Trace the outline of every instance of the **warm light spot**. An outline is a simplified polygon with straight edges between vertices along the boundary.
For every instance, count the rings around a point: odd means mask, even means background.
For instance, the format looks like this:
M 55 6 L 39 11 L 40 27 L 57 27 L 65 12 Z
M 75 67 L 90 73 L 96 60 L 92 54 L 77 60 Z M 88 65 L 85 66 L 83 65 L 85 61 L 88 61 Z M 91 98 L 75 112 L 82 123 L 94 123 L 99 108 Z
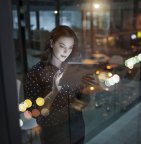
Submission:
M 100 4 L 96 3 L 98 4 L 93 4 L 93 6 L 95 9 L 99 9 L 100 8 Z
M 100 82 L 104 82 L 107 78 L 107 73 L 103 72 L 101 72 L 98 76 L 98 78 Z
M 32 112 L 32 116 L 34 117 L 38 117 L 40 115 L 40 111 L 37 109 L 33 109 Z
M 113 41 L 114 38 L 111 36 L 109 36 L 108 39 L 109 41 Z
M 139 32 L 141 31 L 137 32 L 137 38 L 141 38 L 141 32 Z
M 111 77 L 113 75 L 111 74 L 113 73 L 109 72 L 107 73 L 108 77 Z
M 86 59 L 82 60 L 82 63 L 85 64 L 97 64 L 97 62 L 98 61 L 89 59 Z
M 22 104 L 19 104 L 19 111 L 24 112 L 25 112 L 27 107 L 26 106 L 24 103 L 20 103 Z
M 128 70 L 128 73 L 131 74 L 133 72 L 130 70 Z
M 27 108 L 30 108 L 32 105 L 32 103 L 30 99 L 26 99 L 24 102 L 26 104 Z
M 109 88 L 105 88 L 106 91 L 109 91 Z
M 36 104 L 39 106 L 43 106 L 45 102 L 43 98 L 42 97 L 38 97 L 36 100 Z
M 49 110 L 47 108 L 43 108 L 41 111 L 41 114 L 44 116 L 48 116 L 49 114 Z
M 92 85 L 90 88 L 91 92 L 92 91 L 95 89 Z
M 107 69 L 111 69 L 112 67 L 109 65 L 106 66 Z
M 98 69 L 96 72 L 97 75 L 101 73 L 100 72 Z
M 133 45 L 131 45 L 131 48 L 134 49 L 136 47 Z
M 24 112 L 24 117 L 27 119 L 31 119 L 32 117 L 32 113 L 31 112 L 27 110 L 27 111 Z

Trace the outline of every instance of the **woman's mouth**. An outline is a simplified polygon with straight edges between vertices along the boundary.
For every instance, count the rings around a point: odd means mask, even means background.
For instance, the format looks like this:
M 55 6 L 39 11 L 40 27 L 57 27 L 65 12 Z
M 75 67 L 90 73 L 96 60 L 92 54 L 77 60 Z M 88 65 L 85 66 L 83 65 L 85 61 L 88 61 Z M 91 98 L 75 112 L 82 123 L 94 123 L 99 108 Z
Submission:
M 61 55 L 61 57 L 66 58 L 66 56 Z

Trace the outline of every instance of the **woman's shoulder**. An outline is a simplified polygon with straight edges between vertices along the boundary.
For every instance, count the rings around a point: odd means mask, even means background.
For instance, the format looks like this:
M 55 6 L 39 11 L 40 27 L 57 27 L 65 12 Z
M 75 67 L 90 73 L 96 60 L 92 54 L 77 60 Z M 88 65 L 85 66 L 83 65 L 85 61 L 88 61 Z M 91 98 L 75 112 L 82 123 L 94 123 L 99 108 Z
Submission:
M 32 67 L 26 74 L 26 76 L 36 75 L 36 74 L 41 72 L 44 68 L 45 66 L 43 62 L 41 61 L 39 62 L 32 66 Z
M 33 66 L 31 70 L 33 71 L 37 71 L 35 70 L 39 71 L 42 70 L 45 66 L 45 64 L 41 61 L 39 62 Z

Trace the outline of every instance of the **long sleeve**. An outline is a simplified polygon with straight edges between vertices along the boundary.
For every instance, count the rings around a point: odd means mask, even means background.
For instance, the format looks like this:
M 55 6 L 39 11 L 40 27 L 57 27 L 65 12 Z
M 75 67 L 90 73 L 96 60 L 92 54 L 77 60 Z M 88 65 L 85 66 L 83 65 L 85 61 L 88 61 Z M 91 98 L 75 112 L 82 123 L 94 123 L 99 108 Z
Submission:
M 36 99 L 39 97 L 43 97 L 44 93 L 43 95 L 43 88 L 41 83 L 37 75 L 35 70 L 31 70 L 25 77 L 24 82 L 24 91 L 25 97 L 26 99 L 30 99 L 32 102 L 32 107 L 29 109 L 31 110 L 35 108 L 39 108 L 38 107 L 36 104 Z
M 24 87 L 25 97 L 31 99 L 35 100 L 35 99 L 41 95 L 42 91 L 41 83 L 40 82 L 35 72 L 36 71 L 32 71 L 28 73 L 27 74 L 24 81 Z

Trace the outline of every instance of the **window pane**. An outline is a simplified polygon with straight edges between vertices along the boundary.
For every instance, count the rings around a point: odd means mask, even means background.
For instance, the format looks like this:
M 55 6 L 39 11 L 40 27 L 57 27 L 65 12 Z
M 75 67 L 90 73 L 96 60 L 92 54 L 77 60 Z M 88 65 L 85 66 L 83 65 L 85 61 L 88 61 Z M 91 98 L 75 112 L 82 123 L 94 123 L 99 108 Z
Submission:
M 55 18 L 54 11 L 41 11 L 39 12 L 40 14 L 40 29 L 42 30 L 46 30 L 51 31 L 55 26 Z

